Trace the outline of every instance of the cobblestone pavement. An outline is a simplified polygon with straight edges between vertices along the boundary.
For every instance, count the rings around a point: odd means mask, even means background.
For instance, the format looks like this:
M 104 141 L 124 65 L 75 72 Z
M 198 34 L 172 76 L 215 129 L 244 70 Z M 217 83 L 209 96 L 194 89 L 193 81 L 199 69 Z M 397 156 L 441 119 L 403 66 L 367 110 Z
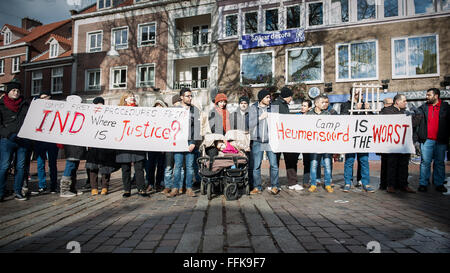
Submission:
M 409 194 L 405 193 L 389 194 L 383 191 L 366 193 L 354 188 L 349 194 L 339 190 L 343 185 L 343 163 L 335 162 L 333 170 L 334 193 L 330 194 L 321 189 L 316 193 L 288 190 L 285 186 L 286 182 L 284 166 L 280 165 L 280 182 L 284 187 L 279 195 L 274 196 L 267 192 L 256 196 L 242 196 L 236 201 L 226 201 L 222 194 L 209 201 L 197 191 L 197 197 L 193 198 L 183 195 L 169 199 L 158 193 L 153 193 L 149 198 L 139 197 L 134 189 L 130 198 L 122 198 L 120 171 L 113 175 L 110 195 L 92 197 L 88 191 L 82 195 L 67 199 L 51 194 L 32 196 L 27 202 L 8 199 L 0 205 L 0 252 L 57 252 L 68 253 L 67 244 L 73 240 L 80 243 L 82 253 L 91 252 L 122 253 L 150 252 L 163 253 L 180 252 L 187 253 L 288 253 L 345 252 L 368 253 L 367 244 L 373 240 L 380 244 L 382 253 L 450 252 L 450 196 L 439 193 L 430 187 L 427 193 Z M 379 162 L 371 161 L 371 184 L 378 189 L 379 177 Z M 416 189 L 418 184 L 419 165 L 410 164 L 410 185 Z M 268 171 L 266 162 L 263 168 L 263 179 L 266 187 L 268 183 Z M 79 184 L 84 184 L 86 173 L 80 170 Z M 303 170 L 299 167 L 299 180 Z M 62 171 L 63 161 L 59 163 Z

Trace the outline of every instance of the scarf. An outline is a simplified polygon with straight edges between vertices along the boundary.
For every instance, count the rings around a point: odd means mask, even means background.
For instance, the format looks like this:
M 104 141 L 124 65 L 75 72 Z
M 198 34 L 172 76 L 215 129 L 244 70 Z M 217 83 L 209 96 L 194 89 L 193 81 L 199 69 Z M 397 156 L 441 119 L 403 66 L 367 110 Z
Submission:
M 231 129 L 229 118 L 229 113 L 227 109 L 223 109 L 219 108 L 216 104 L 216 111 L 222 118 L 222 122 L 223 134 L 225 135 L 226 132 Z
M 127 103 L 127 106 L 129 106 L 133 107 L 138 106 L 134 103 L 130 104 Z
M 21 103 L 23 99 L 23 97 L 19 97 L 18 99 L 14 100 L 9 98 L 8 95 L 5 95 L 3 100 L 6 107 L 12 111 L 16 113 L 20 110 L 19 109 Z

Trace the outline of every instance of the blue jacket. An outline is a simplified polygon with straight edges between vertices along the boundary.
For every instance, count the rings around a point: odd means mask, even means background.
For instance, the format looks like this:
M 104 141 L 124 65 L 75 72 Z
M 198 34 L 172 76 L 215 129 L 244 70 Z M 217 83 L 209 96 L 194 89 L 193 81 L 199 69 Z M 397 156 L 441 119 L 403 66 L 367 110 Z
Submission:
M 263 108 L 259 107 L 259 102 L 256 102 L 250 106 L 249 113 L 249 129 L 250 127 L 251 140 L 256 141 L 263 143 L 268 143 L 269 141 L 268 127 L 268 123 L 267 119 L 259 120 L 260 115 L 265 112 L 271 112 L 271 105 L 267 106 L 269 107 Z

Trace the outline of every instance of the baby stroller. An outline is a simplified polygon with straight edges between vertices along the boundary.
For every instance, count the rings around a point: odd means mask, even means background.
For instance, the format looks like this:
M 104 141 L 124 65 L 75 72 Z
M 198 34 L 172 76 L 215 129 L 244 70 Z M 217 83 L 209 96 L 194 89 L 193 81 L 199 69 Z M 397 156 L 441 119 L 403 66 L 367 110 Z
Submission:
M 213 194 L 224 194 L 227 200 L 235 200 L 238 198 L 240 189 L 244 189 L 247 196 L 250 192 L 250 187 L 248 179 L 248 159 L 245 155 L 245 151 L 249 151 L 250 143 L 249 137 L 243 131 L 235 130 L 229 130 L 225 136 L 218 134 L 210 134 L 206 135 L 204 140 L 200 147 L 203 156 L 197 159 L 201 180 L 200 191 L 202 195 L 207 195 L 208 200 L 211 200 Z M 238 145 L 239 154 L 221 154 L 214 156 L 210 156 L 206 155 L 206 149 L 213 147 L 216 140 L 222 140 L 233 141 Z

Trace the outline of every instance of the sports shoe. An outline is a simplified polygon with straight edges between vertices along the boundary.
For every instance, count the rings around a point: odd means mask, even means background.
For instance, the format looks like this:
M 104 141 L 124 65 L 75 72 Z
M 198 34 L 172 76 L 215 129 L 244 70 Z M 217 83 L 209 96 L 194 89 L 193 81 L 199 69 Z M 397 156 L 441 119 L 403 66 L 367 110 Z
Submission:
M 367 191 L 365 192 L 369 192 L 372 193 L 376 191 L 369 185 L 365 185 L 367 186 L 363 186 L 363 190 Z
M 108 191 L 108 189 L 106 188 L 102 188 L 101 193 L 101 195 L 107 195 Z
M 168 188 L 164 188 L 164 189 L 161 193 L 164 195 L 166 195 L 170 193 L 170 189 Z
M 166 196 L 166 197 L 171 198 L 177 196 L 179 192 L 177 188 L 173 188 L 169 194 L 167 195 Z
M 316 192 L 317 190 L 317 186 L 311 185 L 308 190 L 310 192 Z
M 82 189 L 86 190 L 91 189 L 91 185 L 90 182 L 86 181 L 85 185 L 82 186 Z
M 270 186 L 266 188 L 268 192 L 269 190 L 269 193 L 272 189 L 272 186 L 271 188 Z
M 123 198 L 127 198 L 131 196 L 131 193 L 129 192 L 124 192 L 122 196 Z
M 82 195 L 84 193 L 81 191 L 69 191 L 71 192 L 78 196 L 78 195 Z
M 447 188 L 445 186 L 441 185 L 439 187 L 438 185 L 435 189 L 437 190 L 435 191 L 442 192 L 447 192 Z
M 144 190 L 139 190 L 138 193 L 141 197 L 147 197 L 150 195 Z
M 60 197 L 70 198 L 71 197 L 77 196 L 77 194 L 69 191 L 65 191 L 67 192 L 61 192 Z
M 48 190 L 45 188 L 40 188 L 36 191 L 31 191 L 31 195 L 39 195 L 44 193 Z
M 327 186 L 325 186 L 325 190 L 329 193 L 333 193 L 334 191 L 334 189 L 329 185 Z
M 273 187 L 270 192 L 274 195 L 277 195 L 280 191 L 277 187 Z
M 409 187 L 408 186 L 404 186 L 406 187 L 402 188 L 402 191 L 409 193 L 416 193 L 416 191 L 415 191 Z
M 254 188 L 250 193 L 250 195 L 261 194 L 261 192 L 258 188 Z
M 295 185 L 287 187 L 292 190 L 295 190 L 300 191 L 304 189 L 303 186 L 302 186 L 298 184 Z
M 186 193 L 187 196 L 192 197 L 196 197 L 196 195 L 192 189 L 193 188 L 187 188 Z
M 27 198 L 21 194 L 17 194 L 16 192 L 14 200 L 15 199 L 16 200 L 23 201 L 27 200 Z
M 351 185 L 349 184 L 345 184 L 345 185 L 343 189 L 344 192 L 349 192 L 351 188 Z
M 427 186 L 420 185 L 418 189 L 419 192 L 427 192 Z
M 50 191 L 51 194 L 56 194 L 57 192 L 57 190 L 55 189 L 53 189 L 51 190 Z
M 358 180 L 355 186 L 356 187 L 361 187 L 362 185 L 362 183 L 360 179 L 359 182 Z
M 388 186 L 386 190 L 388 193 L 396 193 L 396 191 L 394 187 L 390 186 Z
M 92 189 L 91 192 L 92 197 L 93 196 L 98 195 L 98 189 Z

